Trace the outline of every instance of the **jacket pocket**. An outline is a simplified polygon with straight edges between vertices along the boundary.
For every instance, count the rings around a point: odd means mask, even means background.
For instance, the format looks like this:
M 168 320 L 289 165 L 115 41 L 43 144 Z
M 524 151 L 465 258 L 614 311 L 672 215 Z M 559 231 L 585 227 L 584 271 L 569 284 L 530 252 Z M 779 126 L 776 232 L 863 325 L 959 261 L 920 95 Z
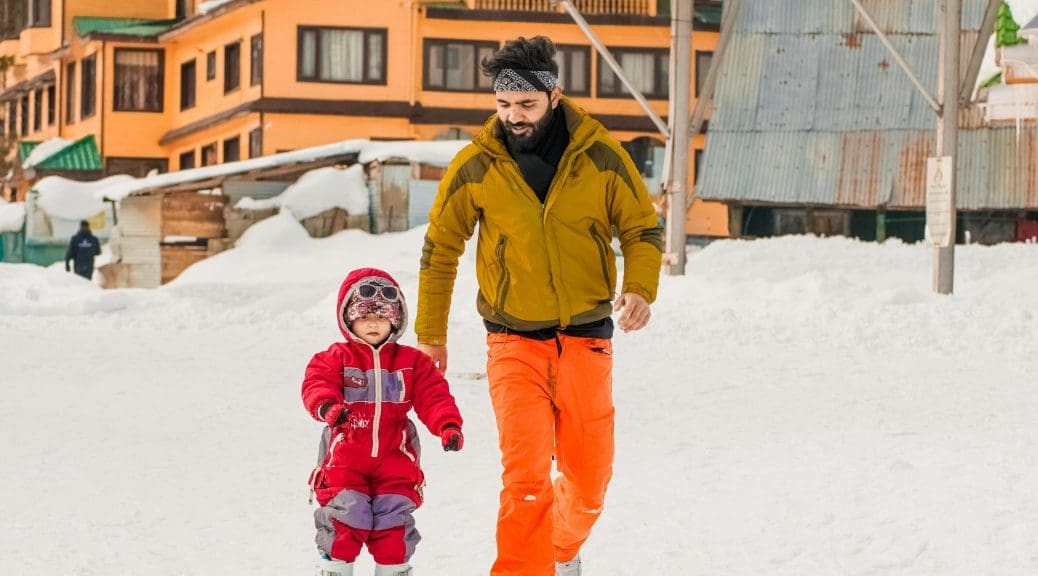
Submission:
M 594 224 L 589 226 L 588 231 L 596 245 L 599 253 L 601 269 L 607 293 L 612 297 L 613 289 L 613 283 L 610 276 L 609 269 L 609 258 L 613 253 L 608 243 L 599 233 Z
M 494 310 L 499 313 L 503 313 L 510 282 L 510 275 L 506 261 L 507 236 L 501 235 L 495 248 L 495 259 L 500 269 L 499 277 L 497 281 L 495 299 L 493 303 Z

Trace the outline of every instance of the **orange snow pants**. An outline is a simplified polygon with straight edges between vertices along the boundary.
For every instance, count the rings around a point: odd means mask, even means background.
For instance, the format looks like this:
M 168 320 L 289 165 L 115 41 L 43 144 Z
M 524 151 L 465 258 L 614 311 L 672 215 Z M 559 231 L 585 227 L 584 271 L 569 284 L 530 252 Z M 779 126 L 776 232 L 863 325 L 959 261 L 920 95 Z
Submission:
M 488 375 L 490 394 L 497 421 L 503 470 L 497 531 L 497 558 L 491 570 L 491 576 L 554 576 L 554 561 L 567 561 L 576 556 L 600 514 L 611 475 L 614 452 L 614 408 L 612 400 L 612 349 L 610 340 L 559 335 L 553 339 L 541 341 L 510 334 L 488 334 Z M 552 484 L 551 471 L 553 455 L 560 474 Z

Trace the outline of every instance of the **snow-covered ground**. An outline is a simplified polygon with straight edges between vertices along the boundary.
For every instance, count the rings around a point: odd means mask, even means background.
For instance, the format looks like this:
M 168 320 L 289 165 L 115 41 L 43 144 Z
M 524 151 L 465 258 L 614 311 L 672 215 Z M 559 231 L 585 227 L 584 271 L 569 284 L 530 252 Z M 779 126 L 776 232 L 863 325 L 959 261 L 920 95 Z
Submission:
M 686 277 L 664 276 L 648 329 L 616 336 L 615 398 L 618 406 L 616 471 L 604 515 L 583 552 L 587 576 L 646 574 L 749 575 L 1032 575 L 1038 572 L 1038 245 L 958 248 L 956 295 L 944 298 L 930 292 L 932 252 L 926 246 L 791 237 L 762 241 L 721 241 L 691 254 Z M 267 576 L 312 573 L 313 533 L 306 481 L 320 428 L 300 406 L 299 383 L 309 356 L 339 336 L 333 315 L 335 290 L 348 269 L 364 265 L 384 266 L 402 282 L 413 308 L 423 230 L 375 237 L 354 230 L 312 241 L 292 218 L 278 217 L 252 227 L 239 248 L 202 262 L 161 290 L 104 291 L 56 268 L 0 264 L 0 574 Z M 413 561 L 418 575 L 485 576 L 493 557 L 499 469 L 494 425 L 486 390 L 483 333 L 474 309 L 473 260 L 463 259 L 451 320 L 449 377 L 466 419 L 465 451 L 445 455 L 426 431 L 427 504 L 417 513 L 423 540 Z M 371 574 L 371 560 L 363 556 L 357 574 Z

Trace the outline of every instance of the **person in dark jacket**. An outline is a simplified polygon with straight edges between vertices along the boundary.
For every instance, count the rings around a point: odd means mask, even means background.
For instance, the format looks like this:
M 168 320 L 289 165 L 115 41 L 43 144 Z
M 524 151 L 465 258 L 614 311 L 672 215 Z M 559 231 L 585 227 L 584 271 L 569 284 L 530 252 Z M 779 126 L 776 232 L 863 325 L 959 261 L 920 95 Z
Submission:
M 93 274 L 95 257 L 101 254 L 100 242 L 91 232 L 89 223 L 83 219 L 80 223 L 80 229 L 70 240 L 65 259 L 65 271 L 70 271 L 69 261 L 73 261 L 74 273 L 90 280 Z

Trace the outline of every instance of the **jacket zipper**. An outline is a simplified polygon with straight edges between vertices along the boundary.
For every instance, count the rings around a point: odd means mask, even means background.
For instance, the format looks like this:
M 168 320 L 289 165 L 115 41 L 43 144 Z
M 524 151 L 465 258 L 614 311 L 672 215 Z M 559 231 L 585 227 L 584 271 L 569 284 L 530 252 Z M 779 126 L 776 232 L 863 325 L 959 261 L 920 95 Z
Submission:
M 374 359 L 375 381 L 376 386 L 375 395 L 375 406 L 372 427 L 372 448 L 371 457 L 377 457 L 379 449 L 379 433 L 382 405 L 382 373 L 380 365 L 380 354 L 378 349 L 372 347 Z

